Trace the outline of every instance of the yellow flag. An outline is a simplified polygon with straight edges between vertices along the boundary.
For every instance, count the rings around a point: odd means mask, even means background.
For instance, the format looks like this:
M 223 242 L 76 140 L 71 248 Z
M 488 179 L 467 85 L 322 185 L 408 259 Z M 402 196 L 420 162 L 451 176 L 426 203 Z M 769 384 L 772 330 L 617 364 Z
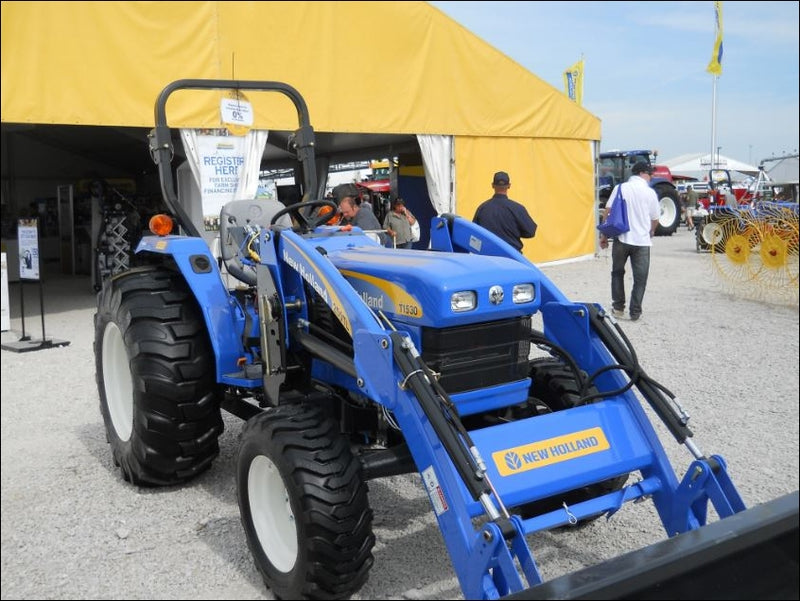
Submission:
M 722 74 L 723 40 L 723 28 L 722 5 L 722 1 L 715 1 L 715 28 L 716 36 L 711 59 L 706 70 L 713 75 L 718 76 Z
M 578 105 L 582 105 L 583 82 L 584 74 L 584 61 L 582 59 L 577 62 L 565 70 L 563 74 L 566 93 L 571 100 L 575 101 Z

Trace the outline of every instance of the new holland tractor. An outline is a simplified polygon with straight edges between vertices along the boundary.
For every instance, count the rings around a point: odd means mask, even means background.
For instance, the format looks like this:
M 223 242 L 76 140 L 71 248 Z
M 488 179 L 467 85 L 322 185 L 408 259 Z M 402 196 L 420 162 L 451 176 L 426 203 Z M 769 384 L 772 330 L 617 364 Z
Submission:
M 460 216 L 446 214 L 432 218 L 430 250 L 388 249 L 356 228 L 327 225 L 326 201 L 307 197 L 316 188 L 313 132 L 305 102 L 294 88 L 278 81 L 179 80 L 168 85 L 157 98 L 151 148 L 171 218 L 153 218 L 150 235 L 140 241 L 131 268 L 107 280 L 98 296 L 94 343 L 100 407 L 114 460 L 125 480 L 139 486 L 180 485 L 208 469 L 218 454 L 223 409 L 245 420 L 237 454 L 235 481 L 242 523 L 253 559 L 267 587 L 279 598 L 346 598 L 361 589 L 374 563 L 375 537 L 367 483 L 375 478 L 418 473 L 466 599 L 544 598 L 581 590 L 604 595 L 639 594 L 647 584 L 675 592 L 667 583 L 690 570 L 712 570 L 713 564 L 748 549 L 749 570 L 788 565 L 760 550 L 787 533 L 794 545 L 793 586 L 797 590 L 797 495 L 769 510 L 746 509 L 721 456 L 706 454 L 692 438 L 687 415 L 669 390 L 646 374 L 622 330 L 600 305 L 570 301 L 537 267 L 496 236 Z M 300 203 L 285 207 L 262 200 L 234 200 L 220 212 L 220 262 L 177 201 L 170 161 L 175 151 L 165 112 L 168 97 L 177 90 L 273 91 L 293 101 L 300 122 L 293 139 L 307 194 Z M 533 533 L 612 516 L 632 501 L 653 502 L 671 547 L 645 547 L 649 558 L 582 576 L 581 582 L 544 581 L 526 538 Z M 645 402 L 692 457 L 688 473 L 677 476 L 645 410 Z M 770 587 L 782 586 L 791 576 L 771 578 Z M 174 218 L 185 233 L 169 233 Z M 706 525 L 711 506 L 720 519 Z

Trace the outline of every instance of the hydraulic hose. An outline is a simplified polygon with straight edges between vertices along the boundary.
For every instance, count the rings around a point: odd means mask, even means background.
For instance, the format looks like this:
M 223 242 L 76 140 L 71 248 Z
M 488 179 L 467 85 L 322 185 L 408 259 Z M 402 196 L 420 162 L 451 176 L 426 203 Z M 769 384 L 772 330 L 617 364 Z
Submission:
M 626 338 L 624 343 L 620 338 L 623 334 L 617 335 L 611 328 L 604 313 L 594 305 L 587 305 L 589 320 L 594 331 L 607 348 L 619 365 L 603 368 L 602 372 L 615 367 L 625 370 L 631 378 L 631 382 L 619 392 L 623 392 L 634 384 L 658 416 L 664 423 L 678 443 L 682 444 L 694 435 L 686 424 L 686 417 L 678 413 L 672 403 L 673 395 L 667 393 L 665 388 L 647 375 L 638 363 L 635 353 Z M 590 381 L 600 373 L 591 376 Z

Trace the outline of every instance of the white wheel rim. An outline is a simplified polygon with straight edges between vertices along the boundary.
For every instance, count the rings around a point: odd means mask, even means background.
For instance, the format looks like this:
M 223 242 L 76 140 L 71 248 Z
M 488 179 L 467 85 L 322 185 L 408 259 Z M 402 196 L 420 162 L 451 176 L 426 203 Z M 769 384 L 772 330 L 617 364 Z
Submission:
M 660 209 L 659 224 L 665 227 L 671 226 L 674 222 L 676 217 L 676 211 L 675 204 L 670 197 L 667 196 L 660 199 Z
M 278 570 L 285 573 L 290 571 L 296 563 L 298 548 L 297 532 L 294 515 L 290 505 L 288 492 L 277 468 L 267 456 L 259 455 L 252 460 L 248 472 L 248 502 L 255 532 L 261 547 L 270 562 Z
M 104 389 L 106 402 L 114 429 L 119 439 L 127 442 L 131 437 L 133 426 L 133 384 L 129 361 L 122 334 L 119 328 L 115 323 L 109 322 L 106 326 L 103 336 L 102 349 L 102 365 Z
M 714 245 L 720 243 L 723 237 L 723 229 L 718 223 L 709 223 L 704 228 L 701 235 L 707 244 Z

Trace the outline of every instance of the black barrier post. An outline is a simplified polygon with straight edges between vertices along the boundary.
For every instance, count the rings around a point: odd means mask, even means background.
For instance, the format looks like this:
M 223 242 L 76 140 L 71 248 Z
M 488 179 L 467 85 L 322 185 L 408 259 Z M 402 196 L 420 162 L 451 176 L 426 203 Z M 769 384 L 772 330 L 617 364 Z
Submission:
M 46 338 L 45 333 L 44 299 L 43 286 L 43 281 L 39 277 L 40 307 L 42 330 L 42 339 L 33 339 L 25 333 L 24 318 L 24 296 L 23 289 L 27 280 L 19 279 L 20 291 L 21 314 L 22 328 L 22 335 L 18 341 L 14 342 L 2 343 L 2 349 L 17 352 L 26 352 L 70 345 L 69 341 L 50 338 Z
M 43 282 L 41 278 L 39 280 L 39 287 L 40 309 L 41 318 L 42 334 L 42 341 L 44 344 L 47 340 L 45 334 L 45 318 L 43 294 Z
M 31 336 L 27 336 L 25 330 L 25 319 L 24 296 L 23 290 L 24 288 L 24 280 L 20 278 L 19 282 L 20 286 L 20 295 L 21 317 L 22 335 L 19 341 L 29 341 Z

